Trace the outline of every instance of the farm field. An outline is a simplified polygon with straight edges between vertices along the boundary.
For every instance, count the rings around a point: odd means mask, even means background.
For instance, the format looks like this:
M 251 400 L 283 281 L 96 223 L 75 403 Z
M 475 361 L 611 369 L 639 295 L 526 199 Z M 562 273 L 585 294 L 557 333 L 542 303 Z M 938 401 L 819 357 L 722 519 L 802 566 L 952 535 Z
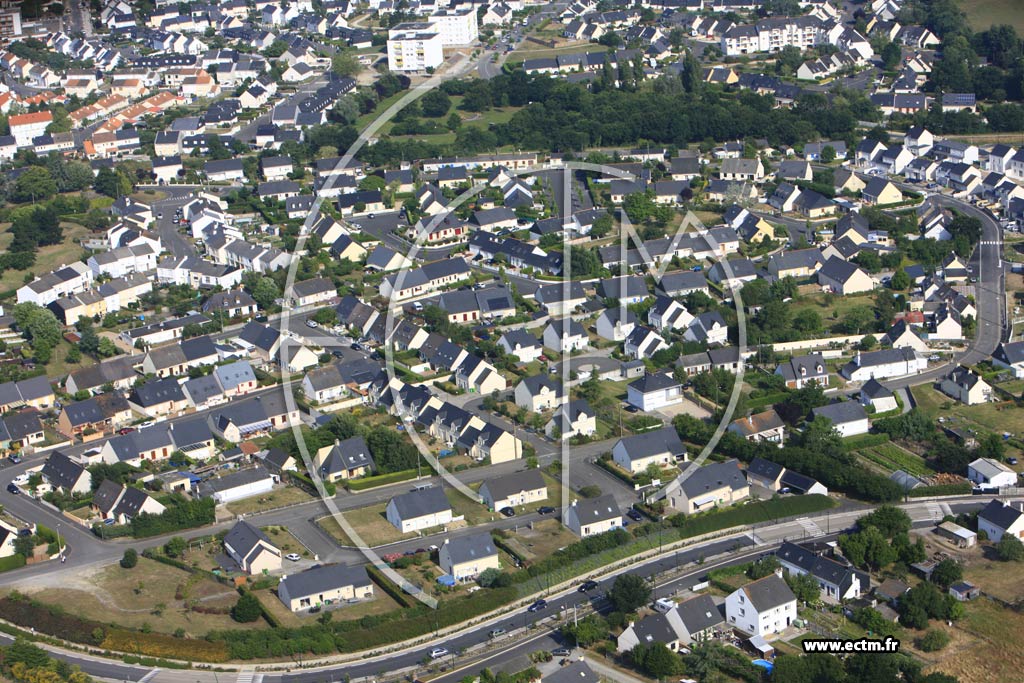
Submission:
M 1005 0 L 960 0 L 960 5 L 966 14 L 972 29 L 976 32 L 987 30 L 991 25 L 1009 24 L 1015 27 L 1018 33 L 1024 32 L 1024 4 Z

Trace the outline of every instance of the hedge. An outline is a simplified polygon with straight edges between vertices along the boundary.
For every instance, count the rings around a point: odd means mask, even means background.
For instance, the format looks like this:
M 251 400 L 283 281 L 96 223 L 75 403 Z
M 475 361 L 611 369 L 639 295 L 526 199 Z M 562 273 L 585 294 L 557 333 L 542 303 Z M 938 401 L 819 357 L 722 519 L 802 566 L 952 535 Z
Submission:
M 497 548 L 504 551 L 521 563 L 524 563 L 528 560 L 521 553 L 513 548 L 505 542 L 503 538 L 495 534 L 492 534 L 492 541 Z
M 972 493 L 973 488 L 970 483 L 965 482 L 961 483 L 947 484 L 928 486 L 924 486 L 913 489 L 907 494 L 912 498 L 953 495 L 966 495 Z
M 384 575 L 376 566 L 371 564 L 366 566 L 366 570 L 369 578 L 391 597 L 403 607 L 412 607 L 416 605 L 417 601 L 406 593 L 398 586 Z
M 348 490 L 354 492 L 361 491 L 376 487 L 414 479 L 418 476 L 419 471 L 415 469 L 410 469 L 352 480 L 348 480 L 345 484 Z
M 781 518 L 821 511 L 833 507 L 836 503 L 826 495 L 815 494 L 773 499 L 768 501 L 748 504 L 719 511 L 712 511 L 702 515 L 688 515 L 680 514 L 670 518 L 671 524 L 680 531 L 680 538 L 687 538 L 734 527 L 773 521 Z
M 752 398 L 748 398 L 745 403 L 745 407 L 750 410 L 756 410 L 771 406 L 786 400 L 790 396 L 790 392 L 776 392 Z
M 616 466 L 610 461 L 599 458 L 595 462 L 605 470 L 628 485 L 633 487 L 634 483 L 634 478 Z
M 253 592 L 251 594 L 256 598 L 260 608 L 263 619 L 273 628 L 281 628 L 282 625 L 279 619 L 269 610 L 260 597 Z M 244 591 L 239 590 L 240 594 L 244 594 Z
M 26 562 L 26 558 L 22 555 L 18 554 L 14 554 L 0 559 L 0 572 L 3 572 L 19 568 L 25 566 Z
M 891 438 L 888 434 L 880 433 L 870 433 L 843 438 L 842 445 L 845 451 L 853 451 L 890 442 Z
M 304 474 L 294 471 L 289 471 L 288 475 L 290 479 L 301 487 L 305 489 L 313 495 L 319 495 L 317 488 L 310 477 Z M 335 483 L 326 481 L 322 481 L 325 493 L 329 496 L 334 497 L 337 492 Z

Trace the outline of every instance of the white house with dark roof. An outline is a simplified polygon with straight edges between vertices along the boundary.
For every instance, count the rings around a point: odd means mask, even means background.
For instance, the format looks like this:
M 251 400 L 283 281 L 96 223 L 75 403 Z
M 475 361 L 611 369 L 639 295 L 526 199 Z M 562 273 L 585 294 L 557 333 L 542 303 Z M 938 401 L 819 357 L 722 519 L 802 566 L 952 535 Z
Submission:
M 927 359 L 912 348 L 903 348 L 885 349 L 869 352 L 860 352 L 841 370 L 841 374 L 850 381 L 864 381 L 873 378 L 897 377 L 919 373 L 927 368 Z
M 992 355 L 992 360 L 994 365 L 1011 371 L 1016 378 L 1024 378 L 1024 341 L 1016 341 L 1018 342 L 1001 343 Z
M 453 518 L 451 505 L 441 488 L 431 487 L 394 496 L 386 505 L 386 519 L 401 532 L 407 533 L 450 524 Z
M 376 467 L 371 452 L 362 436 L 354 436 L 343 441 L 337 440 L 332 444 L 319 449 L 314 457 L 314 464 L 321 478 L 332 483 L 341 480 L 348 480 L 372 474 Z
M 1024 538 L 1024 513 L 1021 509 L 1024 505 L 1020 503 L 1013 505 L 994 499 L 978 513 L 978 532 L 985 532 L 991 542 L 998 543 L 1004 534 L 1009 534 L 1019 539 Z
M 830 420 L 834 429 L 843 437 L 847 437 L 867 433 L 870 427 L 869 419 L 863 407 L 859 402 L 850 400 L 830 404 L 812 409 L 812 414 L 814 418 L 824 417 Z
M 847 600 L 855 600 L 870 591 L 870 579 L 867 573 L 803 546 L 787 541 L 774 553 L 785 572 L 795 575 L 811 575 L 819 585 L 822 600 L 832 604 Z
M 643 473 L 651 464 L 662 468 L 674 464 L 678 461 L 685 461 L 687 452 L 674 427 L 669 426 L 621 438 L 612 449 L 612 461 L 624 470 L 633 474 Z
M 488 531 L 468 535 L 446 538 L 438 552 L 438 562 L 443 571 L 457 581 L 472 580 L 488 569 L 500 569 L 500 564 L 498 552 Z
M 824 288 L 836 294 L 847 295 L 871 291 L 875 286 L 875 281 L 864 271 L 855 264 L 834 256 L 829 258 L 817 273 L 818 283 Z
M 568 401 L 568 396 L 560 381 L 545 374 L 528 377 L 521 380 L 514 390 L 514 399 L 517 406 L 536 413 L 554 409 Z
M 948 396 L 966 405 L 975 405 L 988 402 L 992 399 L 992 388 L 982 377 L 969 368 L 960 366 L 955 368 L 939 382 L 939 389 Z
M 559 406 L 552 417 L 545 426 L 545 434 L 553 440 L 557 432 L 562 440 L 567 440 L 577 436 L 593 436 L 597 430 L 596 413 L 585 399 L 577 399 Z
M 739 418 L 730 423 L 727 430 L 740 436 L 749 441 L 758 442 L 767 442 L 776 443 L 781 447 L 785 437 L 785 424 L 775 410 L 771 408 L 765 411 Z
M 272 490 L 276 481 L 275 477 L 259 466 L 238 470 L 220 477 L 209 479 L 196 486 L 196 492 L 199 497 L 214 499 L 219 506 L 239 500 L 266 493 Z
M 614 530 L 622 527 L 622 515 L 614 496 L 605 494 L 596 498 L 579 500 L 575 500 L 566 508 L 564 522 L 565 526 L 578 536 L 582 538 Z
M 692 514 L 720 506 L 727 506 L 749 497 L 749 483 L 735 458 L 725 461 L 700 466 L 691 464 L 672 482 L 664 489 L 663 494 L 670 507 L 685 514 Z
M 662 372 L 646 374 L 627 385 L 627 402 L 638 409 L 647 412 L 655 411 L 673 405 L 681 403 L 683 399 L 682 385 L 671 374 Z
M 520 328 L 505 331 L 498 341 L 498 345 L 504 349 L 506 354 L 514 355 L 523 363 L 530 363 L 538 359 L 543 353 L 543 347 L 539 340 L 531 333 L 524 329 Z
M 85 494 L 91 491 L 91 475 L 89 471 L 60 451 L 54 451 L 47 459 L 42 468 L 41 473 L 44 482 L 51 490 L 60 491 L 66 494 Z
M 561 353 L 565 354 L 586 349 L 589 345 L 589 339 L 582 324 L 570 318 L 564 318 L 551 321 L 544 330 L 542 338 L 545 347 L 553 349 Z
M 793 389 L 801 389 L 813 382 L 823 387 L 827 387 L 829 382 L 828 371 L 824 358 L 821 353 L 814 353 L 804 356 L 796 356 L 787 361 L 780 363 L 775 370 L 775 374 L 780 375 L 784 378 L 787 387 Z
M 728 625 L 752 636 L 764 636 L 780 632 L 791 625 L 797 617 L 797 599 L 783 579 L 776 574 L 771 575 L 743 586 L 726 597 L 726 620 Z
M 875 413 L 882 413 L 897 409 L 898 405 L 894 392 L 874 378 L 872 378 L 862 385 L 859 395 L 859 400 L 866 409 L 869 405 L 873 408 Z

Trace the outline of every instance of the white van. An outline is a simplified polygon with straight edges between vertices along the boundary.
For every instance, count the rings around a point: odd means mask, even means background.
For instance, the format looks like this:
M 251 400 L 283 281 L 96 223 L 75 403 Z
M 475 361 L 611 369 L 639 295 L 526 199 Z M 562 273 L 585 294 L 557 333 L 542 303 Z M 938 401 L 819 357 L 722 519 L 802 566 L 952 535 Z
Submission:
M 670 599 L 662 598 L 655 601 L 653 607 L 658 613 L 667 613 L 677 606 L 676 602 Z

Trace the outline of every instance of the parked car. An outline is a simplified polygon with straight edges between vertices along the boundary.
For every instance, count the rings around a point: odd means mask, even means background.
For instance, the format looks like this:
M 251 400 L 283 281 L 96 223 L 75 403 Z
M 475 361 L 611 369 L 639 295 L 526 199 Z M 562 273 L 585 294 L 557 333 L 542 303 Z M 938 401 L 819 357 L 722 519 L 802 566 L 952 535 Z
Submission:
M 643 515 L 638 510 L 630 508 L 626 513 L 629 518 L 633 520 L 638 522 L 643 520 Z
M 135 429 L 130 427 L 126 427 L 119 430 L 118 433 L 120 435 L 124 435 L 136 431 Z
M 556 509 L 551 506 L 542 506 L 537 509 L 538 513 L 542 515 L 555 513 Z
M 310 328 L 318 328 L 319 326 L 317 322 L 311 319 L 307 319 L 306 322 L 306 326 Z
M 442 647 L 438 647 L 432 649 L 429 654 L 432 659 L 438 659 L 447 656 L 449 653 L 449 649 Z
M 286 555 L 285 554 L 285 558 L 290 561 L 296 562 L 300 560 L 301 558 L 299 554 L 295 553 L 290 553 Z
M 20 489 L 12 482 L 7 485 L 7 490 L 10 494 L 16 495 L 20 494 Z
M 571 656 L 571 649 L 567 648 L 557 648 L 553 650 L 552 649 L 551 654 L 555 657 L 567 657 Z
M 499 510 L 500 514 L 508 518 L 515 516 L 516 513 L 514 509 L 510 507 L 504 507 Z
M 11 463 L 16 465 L 21 463 L 23 458 L 19 455 L 15 454 L 9 457 L 9 460 Z
M 540 599 L 535 602 L 528 607 L 528 612 L 535 613 L 543 610 L 547 608 L 547 603 L 545 599 Z

